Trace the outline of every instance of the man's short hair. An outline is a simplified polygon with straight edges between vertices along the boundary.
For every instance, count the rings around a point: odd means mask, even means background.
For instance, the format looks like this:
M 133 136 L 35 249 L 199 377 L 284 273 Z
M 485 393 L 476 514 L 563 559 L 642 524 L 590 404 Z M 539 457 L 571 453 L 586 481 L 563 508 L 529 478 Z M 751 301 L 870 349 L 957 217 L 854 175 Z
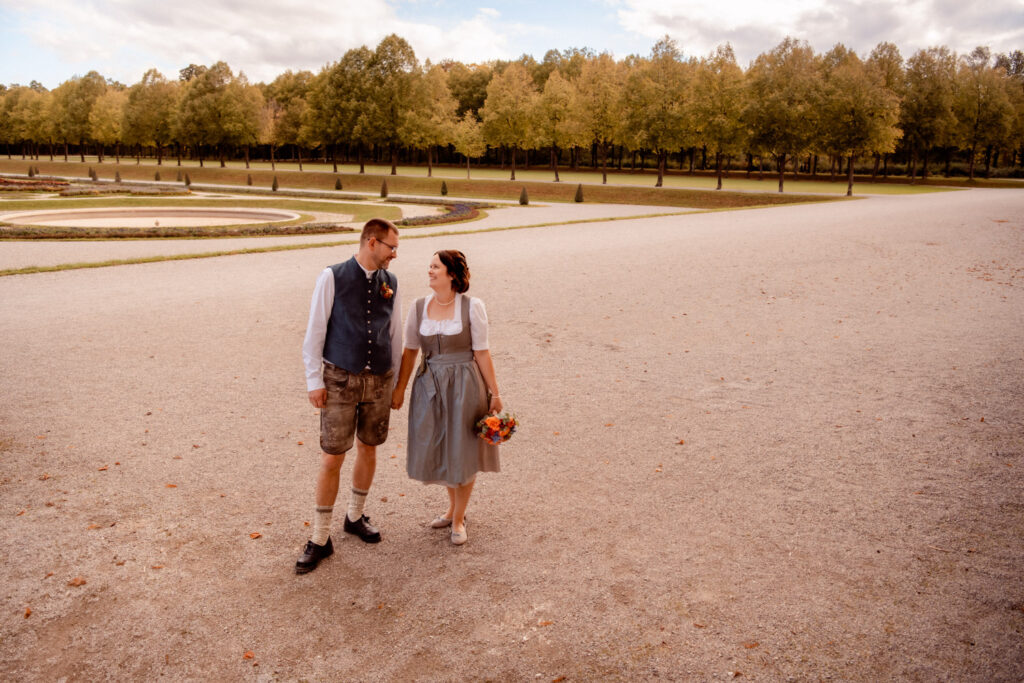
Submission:
M 365 244 L 371 237 L 375 238 L 379 241 L 383 241 L 391 231 L 398 235 L 398 228 L 388 220 L 380 218 L 371 218 L 363 227 L 360 238 L 360 245 Z

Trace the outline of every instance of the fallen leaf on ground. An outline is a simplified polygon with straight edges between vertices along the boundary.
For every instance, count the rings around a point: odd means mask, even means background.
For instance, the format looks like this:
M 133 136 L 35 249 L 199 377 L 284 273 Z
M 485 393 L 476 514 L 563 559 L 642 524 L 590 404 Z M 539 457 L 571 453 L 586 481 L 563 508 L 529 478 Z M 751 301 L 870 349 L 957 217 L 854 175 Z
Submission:
M 101 528 L 101 526 L 97 524 L 93 523 L 93 524 L 88 525 L 87 529 L 92 530 Z
M 696 622 L 692 625 L 696 628 L 706 628 L 706 625 L 701 623 L 696 623 Z
M 158 570 L 164 568 L 164 566 L 162 565 L 152 565 L 151 568 L 155 570 Z
M 538 622 L 538 626 L 543 627 L 549 626 L 553 624 L 553 622 L 549 620 L 543 620 Z
M 552 678 L 552 683 L 561 683 L 566 680 L 566 676 L 559 676 L 553 679 Z
M 678 439 L 677 445 L 683 445 L 685 444 L 685 440 L 684 439 L 680 439 L 679 441 Z
M 259 532 L 254 532 L 250 534 L 250 538 L 255 539 L 261 538 L 262 534 L 258 533 Z
M 388 498 L 385 496 L 380 498 L 380 501 L 385 503 L 388 502 Z
M 99 467 L 98 470 L 99 471 L 104 471 L 108 470 L 108 466 L 104 465 L 106 466 Z
M 44 481 L 49 479 L 50 475 L 47 473 L 45 473 L 39 476 L 39 480 Z
M 47 578 L 48 578 L 54 575 L 54 572 L 50 571 L 52 572 L 47 573 L 45 577 L 44 575 L 44 579 Z
M 250 650 L 251 651 L 246 651 L 243 655 L 243 659 L 253 659 L 255 656 L 254 652 Z
M 743 644 L 744 648 L 749 649 L 753 649 L 758 647 L 759 643 L 755 641 L 751 641 L 749 642 L 744 642 Z
M 166 488 L 175 488 L 178 486 L 175 484 L 166 484 Z
M 305 444 L 304 443 L 303 441 L 297 441 L 297 445 L 301 446 Z
M 26 510 L 25 509 L 21 509 L 16 515 L 17 516 L 21 516 L 25 514 Z
M 32 612 L 31 608 L 27 607 L 26 608 L 24 614 L 24 618 L 29 618 L 32 613 Z
M 610 427 L 614 426 L 614 423 L 605 423 L 604 427 Z
M 193 444 L 192 448 L 197 449 L 201 447 L 197 444 Z
M 80 577 L 75 577 L 69 581 L 67 585 L 76 587 L 81 586 L 86 584 L 88 582 L 84 578 Z

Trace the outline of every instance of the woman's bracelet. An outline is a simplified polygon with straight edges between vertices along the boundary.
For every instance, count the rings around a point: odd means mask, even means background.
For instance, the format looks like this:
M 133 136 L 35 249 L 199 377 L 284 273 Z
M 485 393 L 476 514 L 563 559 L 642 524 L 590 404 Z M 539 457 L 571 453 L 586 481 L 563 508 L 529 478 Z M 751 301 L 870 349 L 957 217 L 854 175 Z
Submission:
M 492 392 L 491 396 L 492 400 L 494 398 L 500 398 L 500 394 L 493 394 Z

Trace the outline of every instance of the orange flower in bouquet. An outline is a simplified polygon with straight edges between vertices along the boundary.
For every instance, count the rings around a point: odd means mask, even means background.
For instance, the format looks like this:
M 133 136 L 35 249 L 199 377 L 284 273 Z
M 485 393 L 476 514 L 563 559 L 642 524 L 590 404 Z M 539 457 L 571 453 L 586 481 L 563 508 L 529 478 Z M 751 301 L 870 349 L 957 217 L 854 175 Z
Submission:
M 515 432 L 519 424 L 516 418 L 507 414 L 499 415 L 489 415 L 482 418 L 476 423 L 476 433 L 480 438 L 493 445 L 503 443 L 509 439 Z

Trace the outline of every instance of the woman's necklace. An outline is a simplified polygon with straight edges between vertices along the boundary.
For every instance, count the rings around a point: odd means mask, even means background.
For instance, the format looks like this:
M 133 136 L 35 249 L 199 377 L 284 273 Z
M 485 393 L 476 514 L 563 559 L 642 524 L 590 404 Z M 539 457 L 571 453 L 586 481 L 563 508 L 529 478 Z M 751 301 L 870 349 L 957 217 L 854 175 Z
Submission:
M 451 305 L 454 302 L 455 298 L 455 294 L 453 293 L 452 299 L 448 302 L 444 303 L 441 303 L 435 296 L 434 300 L 437 305 L 444 307 Z

